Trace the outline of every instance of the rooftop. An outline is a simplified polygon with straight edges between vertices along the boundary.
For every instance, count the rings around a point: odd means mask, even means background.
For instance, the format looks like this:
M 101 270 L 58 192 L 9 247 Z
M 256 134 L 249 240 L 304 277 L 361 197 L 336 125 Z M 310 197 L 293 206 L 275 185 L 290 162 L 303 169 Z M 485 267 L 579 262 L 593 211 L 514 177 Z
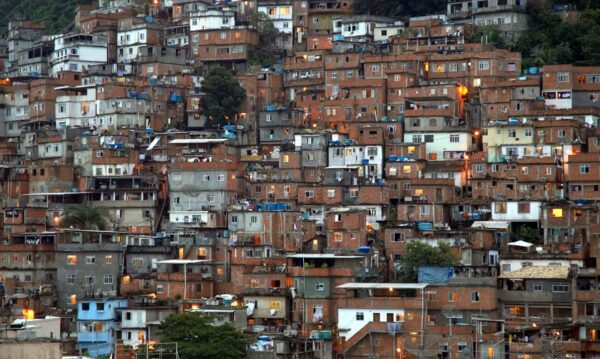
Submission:
M 569 267 L 565 266 L 528 266 L 519 270 L 502 274 L 499 278 L 502 279 L 510 279 L 514 280 L 519 279 L 567 279 L 569 275 Z

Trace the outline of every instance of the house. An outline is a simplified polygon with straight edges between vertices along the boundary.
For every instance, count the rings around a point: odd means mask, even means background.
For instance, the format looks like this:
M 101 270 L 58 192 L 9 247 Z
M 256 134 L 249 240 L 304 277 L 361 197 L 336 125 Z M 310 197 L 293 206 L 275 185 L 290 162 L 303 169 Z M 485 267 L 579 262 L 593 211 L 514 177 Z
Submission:
M 116 334 L 120 321 L 120 309 L 127 308 L 128 304 L 127 299 L 114 299 L 95 298 L 89 299 L 77 300 L 77 350 L 81 353 L 86 352 L 93 356 L 111 355 L 115 347 Z
M 57 283 L 57 300 L 59 308 L 72 308 L 79 299 L 99 296 L 112 297 L 117 296 L 118 281 L 123 272 L 122 266 L 124 253 L 124 243 L 126 233 L 122 232 L 69 229 L 64 229 L 58 239 L 55 260 L 57 268 L 57 277 L 65 278 Z
M 50 58 L 50 64 L 52 67 L 51 75 L 56 76 L 59 72 L 66 71 L 83 72 L 92 65 L 103 64 L 107 62 L 108 53 L 107 52 L 107 38 L 99 35 L 74 34 L 56 36 L 54 40 L 54 50 Z
M 135 347 L 142 345 L 158 338 L 159 328 L 160 323 L 168 316 L 177 313 L 177 308 L 170 306 L 139 306 L 130 305 L 118 309 L 120 320 L 120 339 L 122 339 L 124 345 Z

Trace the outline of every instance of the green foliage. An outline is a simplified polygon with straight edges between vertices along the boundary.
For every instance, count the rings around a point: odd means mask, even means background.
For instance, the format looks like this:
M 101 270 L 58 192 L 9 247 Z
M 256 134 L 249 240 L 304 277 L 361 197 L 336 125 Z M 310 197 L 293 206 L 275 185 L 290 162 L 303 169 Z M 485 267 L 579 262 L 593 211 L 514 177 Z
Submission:
M 250 65 L 259 65 L 263 68 L 267 68 L 273 66 L 275 62 L 275 57 L 273 52 L 260 49 L 261 48 L 251 48 L 248 53 L 248 61 Z
M 539 229 L 527 226 L 522 226 L 517 233 L 517 235 L 521 240 L 532 243 L 537 244 L 539 244 L 543 242 L 540 231 Z
M 475 43 L 486 42 L 493 45 L 497 48 L 506 48 L 507 45 L 501 35 L 497 25 L 485 25 L 483 26 L 479 26 L 474 28 L 468 27 L 465 33 L 465 41 L 471 43 Z
M 212 320 L 196 313 L 186 313 L 168 316 L 160 327 L 160 332 L 161 342 L 178 342 L 179 359 L 213 358 L 226 359 L 241 359 L 246 357 L 246 346 L 248 342 L 247 338 L 230 324 L 226 324 L 217 326 L 212 324 Z
M 397 272 L 399 281 L 404 282 L 416 282 L 418 278 L 418 267 L 423 265 L 436 266 L 450 266 L 454 265 L 458 262 L 458 258 L 452 253 L 448 245 L 440 242 L 437 246 L 431 246 L 421 241 L 411 241 L 407 243 L 406 252 L 401 258 L 402 266 Z
M 94 230 L 102 230 L 106 229 L 108 213 L 104 208 L 99 208 L 87 205 L 80 205 L 78 206 L 71 206 L 66 208 L 61 223 L 61 227 L 66 228 L 71 227 L 79 229 Z
M 279 31 L 275 27 L 269 16 L 262 12 L 257 12 L 251 16 L 250 21 L 251 25 L 256 28 L 259 36 L 259 43 L 257 47 L 250 49 L 248 56 L 248 61 L 250 65 L 259 65 L 262 67 L 271 67 L 275 62 L 275 58 L 274 54 L 276 41 L 279 35 Z
M 208 120 L 208 127 L 228 124 L 234 117 L 237 112 L 238 107 L 246 97 L 246 93 L 244 88 L 240 84 L 233 76 L 230 71 L 221 67 L 214 67 L 204 78 L 201 85 L 202 91 L 206 94 L 204 110 Z
M 74 14 L 75 9 L 78 4 L 88 4 L 93 1 L 90 0 L 0 0 L 0 32 L 7 33 L 8 21 L 14 21 L 19 18 L 37 23 L 44 23 L 48 34 L 60 33 L 74 21 Z
M 417 16 L 441 13 L 445 13 L 447 1 L 445 0 L 422 0 L 418 1 L 412 0 L 354 0 L 352 5 L 353 9 L 356 14 L 366 14 L 382 16 L 395 17 Z
M 522 35 L 515 43 L 511 49 L 522 53 L 523 59 L 523 67 L 570 63 L 581 65 L 600 65 L 600 9 L 595 9 L 591 7 L 581 12 L 579 20 L 574 22 L 563 22 L 559 16 L 551 11 L 550 7 L 539 9 L 530 9 L 529 13 L 532 19 L 531 29 Z

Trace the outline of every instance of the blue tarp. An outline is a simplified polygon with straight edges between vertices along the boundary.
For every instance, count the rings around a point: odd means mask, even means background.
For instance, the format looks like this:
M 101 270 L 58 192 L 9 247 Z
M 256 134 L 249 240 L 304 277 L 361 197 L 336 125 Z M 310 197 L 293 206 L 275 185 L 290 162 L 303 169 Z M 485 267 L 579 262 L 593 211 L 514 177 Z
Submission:
M 418 283 L 444 283 L 448 282 L 450 278 L 454 275 L 453 267 L 443 267 L 423 266 L 419 266 L 418 271 Z

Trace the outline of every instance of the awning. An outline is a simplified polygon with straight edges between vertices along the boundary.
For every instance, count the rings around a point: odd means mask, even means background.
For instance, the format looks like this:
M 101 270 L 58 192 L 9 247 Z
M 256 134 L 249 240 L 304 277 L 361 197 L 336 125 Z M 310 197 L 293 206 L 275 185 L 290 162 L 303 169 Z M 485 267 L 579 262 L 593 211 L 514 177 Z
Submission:
M 472 224 L 471 228 L 476 229 L 497 229 L 506 230 L 510 227 L 510 223 L 506 221 L 476 221 Z
M 162 136 L 158 136 L 154 138 L 148 147 L 147 150 L 148 151 L 152 150 L 158 143 L 160 141 L 161 137 Z
M 158 261 L 158 264 L 192 264 L 207 263 L 212 261 L 210 260 L 198 260 L 180 259 L 169 259 L 171 260 L 166 260 Z
M 508 243 L 508 246 L 512 246 L 519 247 L 528 248 L 534 245 L 531 243 L 520 240 L 519 241 Z
M 335 288 L 346 289 L 421 289 L 421 290 L 425 288 L 430 284 L 426 283 L 357 283 L 351 282 L 353 283 L 346 283 L 338 286 Z

